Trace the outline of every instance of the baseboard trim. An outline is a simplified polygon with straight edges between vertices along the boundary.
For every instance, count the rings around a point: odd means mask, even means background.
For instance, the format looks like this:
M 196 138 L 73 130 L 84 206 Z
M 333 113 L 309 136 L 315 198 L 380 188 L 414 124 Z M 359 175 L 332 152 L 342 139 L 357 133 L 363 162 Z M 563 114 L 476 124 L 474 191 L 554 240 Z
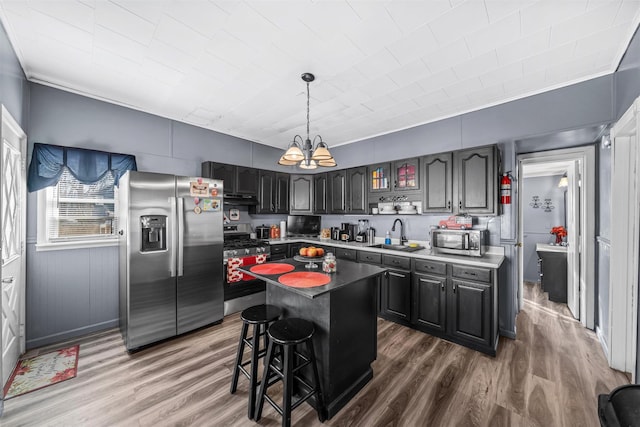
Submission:
M 516 339 L 516 335 L 515 331 L 511 331 L 500 329 L 499 331 L 499 335 L 511 339 L 515 340 Z
M 83 327 L 45 336 L 26 340 L 26 349 L 28 350 L 52 344 L 74 338 L 100 331 L 113 328 L 119 326 L 119 320 L 118 318 L 106 321 Z

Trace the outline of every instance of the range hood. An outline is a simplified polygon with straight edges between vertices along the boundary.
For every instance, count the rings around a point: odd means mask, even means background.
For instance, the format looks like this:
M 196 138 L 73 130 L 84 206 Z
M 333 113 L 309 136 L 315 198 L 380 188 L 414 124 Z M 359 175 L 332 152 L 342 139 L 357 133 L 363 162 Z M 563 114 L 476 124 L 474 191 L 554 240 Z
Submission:
M 224 194 L 223 201 L 225 205 L 236 206 L 255 206 L 259 204 L 257 199 L 255 196 L 235 194 Z

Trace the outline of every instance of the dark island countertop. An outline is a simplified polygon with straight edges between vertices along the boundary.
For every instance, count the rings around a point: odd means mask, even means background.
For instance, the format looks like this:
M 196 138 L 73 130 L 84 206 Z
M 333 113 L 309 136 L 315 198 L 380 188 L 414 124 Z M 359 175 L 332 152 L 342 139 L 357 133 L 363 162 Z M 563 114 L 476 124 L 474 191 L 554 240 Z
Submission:
M 263 274 L 257 274 L 250 271 L 251 266 L 238 268 L 238 270 L 251 275 L 272 284 L 311 299 L 339 289 L 356 281 L 376 276 L 385 272 L 386 268 L 368 264 L 354 262 L 346 260 L 337 260 L 337 266 L 336 273 L 327 274 L 322 272 L 322 261 L 317 262 L 318 269 L 309 269 L 305 268 L 306 262 L 300 262 L 292 258 L 261 264 L 259 265 L 272 264 L 289 264 L 295 267 L 293 271 L 285 273 L 271 275 Z M 331 280 L 328 284 L 320 286 L 307 288 L 298 288 L 285 285 L 280 283 L 278 280 L 281 276 L 294 272 L 315 272 L 329 276 Z

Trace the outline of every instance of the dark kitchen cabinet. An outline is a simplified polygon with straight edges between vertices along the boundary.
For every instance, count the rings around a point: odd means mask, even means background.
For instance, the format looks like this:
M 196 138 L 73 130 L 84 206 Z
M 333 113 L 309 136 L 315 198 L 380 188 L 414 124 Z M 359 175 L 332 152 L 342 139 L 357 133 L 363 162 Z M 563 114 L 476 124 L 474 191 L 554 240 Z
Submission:
M 332 249 L 334 249 L 334 253 L 337 259 L 345 259 L 347 260 L 356 262 L 357 260 L 357 251 L 354 249 L 344 248 L 340 247 L 336 247 Z
M 347 170 L 338 170 L 336 171 L 328 172 L 329 194 L 329 213 L 338 214 L 343 214 L 347 212 Z
M 203 177 L 224 180 L 224 194 L 235 194 L 256 196 L 258 193 L 258 185 L 259 173 L 258 169 L 249 167 L 232 165 L 207 161 L 202 163 L 201 168 Z
M 548 293 L 549 300 L 554 302 L 567 303 L 567 252 L 542 251 L 538 250 L 537 253 L 539 257 L 541 282 L 542 290 Z
M 258 192 L 259 170 L 254 168 L 241 166 L 237 166 L 236 171 L 236 194 L 257 196 Z
M 453 157 L 452 153 L 443 153 L 423 157 L 421 163 L 423 177 L 424 199 L 422 209 L 423 213 L 450 213 L 454 211 L 453 192 Z
M 471 214 L 496 214 L 498 210 L 497 201 L 497 186 L 498 180 L 497 171 L 498 165 L 497 150 L 495 146 L 479 148 L 454 152 L 454 176 L 456 180 L 454 186 L 457 202 L 457 212 Z
M 309 214 L 313 213 L 313 204 L 314 190 L 313 192 L 314 180 L 313 175 L 291 175 L 290 184 L 290 214 Z
M 394 181 L 392 191 L 415 191 L 420 189 L 420 163 L 419 158 L 413 158 L 396 161 L 393 164 Z
M 463 281 L 458 279 L 452 279 L 447 304 L 450 327 L 449 333 L 453 336 L 461 339 L 465 341 L 473 342 L 481 346 L 489 347 L 495 337 L 492 336 L 492 290 L 490 285 L 476 282 Z
M 329 212 L 328 205 L 328 196 L 329 192 L 328 187 L 328 180 L 327 173 L 322 173 L 318 174 L 313 174 L 313 213 L 318 214 L 326 214 Z
M 270 244 L 270 254 L 269 261 L 275 261 L 285 259 L 288 257 L 288 244 L 284 243 L 285 244 Z
M 409 269 L 411 259 L 397 256 L 382 254 L 382 263 L 384 266 L 391 267 L 384 275 L 381 282 L 380 295 L 380 301 L 381 307 L 379 315 L 386 319 L 409 325 L 411 318 L 411 272 Z
M 336 214 L 364 214 L 368 213 L 367 167 L 360 167 L 350 169 L 334 171 L 327 173 L 329 193 L 329 213 Z
M 264 170 L 259 170 L 259 188 L 258 195 L 259 203 L 255 210 L 255 214 L 280 213 L 288 213 L 289 209 L 289 174 Z
M 441 277 L 422 274 L 414 273 L 413 278 L 412 303 L 413 307 L 411 322 L 418 328 L 427 332 L 438 331 L 442 333 L 446 333 L 447 281 L 446 277 Z
M 290 179 L 289 174 L 277 172 L 275 174 L 275 182 L 276 194 L 274 195 L 275 203 L 275 213 L 285 214 L 289 212 L 289 185 Z
M 381 164 L 370 165 L 367 167 L 368 173 L 368 189 L 370 196 L 377 193 L 390 193 L 393 180 L 392 171 L 390 163 L 379 163 Z
M 353 214 L 364 214 L 368 213 L 367 171 L 367 167 L 358 167 L 358 168 L 347 169 L 347 212 Z

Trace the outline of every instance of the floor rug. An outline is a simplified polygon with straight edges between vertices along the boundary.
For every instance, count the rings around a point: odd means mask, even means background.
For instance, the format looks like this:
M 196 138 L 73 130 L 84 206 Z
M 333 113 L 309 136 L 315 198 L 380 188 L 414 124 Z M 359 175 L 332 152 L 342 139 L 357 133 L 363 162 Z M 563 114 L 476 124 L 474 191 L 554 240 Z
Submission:
M 19 360 L 16 367 L 4 389 L 5 400 L 46 387 L 53 384 L 76 377 L 79 349 L 79 345 L 74 346 L 25 359 Z

